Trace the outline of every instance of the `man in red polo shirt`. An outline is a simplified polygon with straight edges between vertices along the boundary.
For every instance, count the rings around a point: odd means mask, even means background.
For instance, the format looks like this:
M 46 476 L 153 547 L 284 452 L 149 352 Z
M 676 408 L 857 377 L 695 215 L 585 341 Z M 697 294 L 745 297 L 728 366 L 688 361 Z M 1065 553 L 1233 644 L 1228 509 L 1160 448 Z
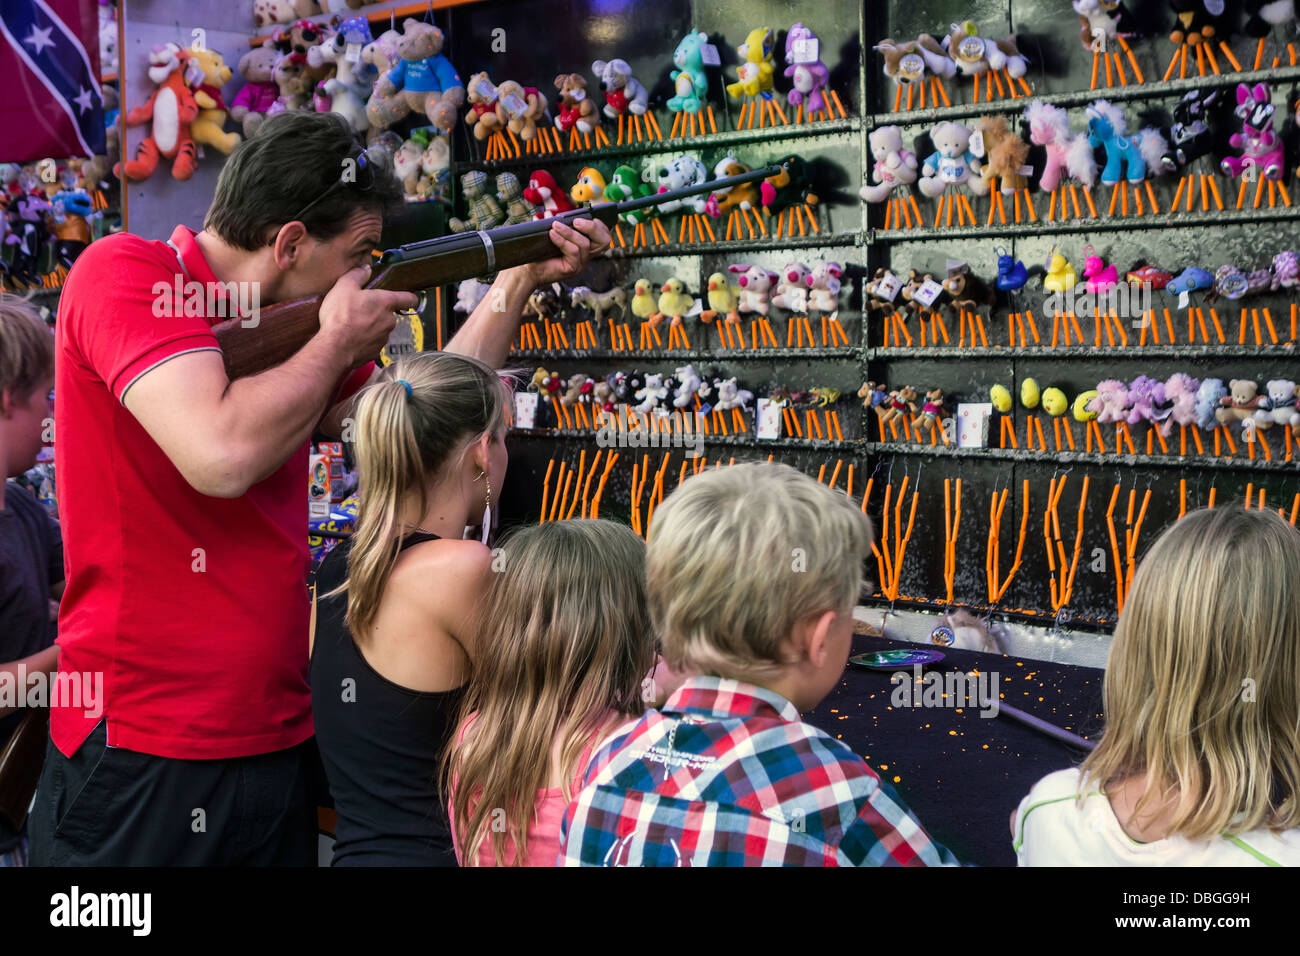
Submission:
M 309 439 L 316 430 L 337 436 L 350 399 L 374 369 L 368 365 L 395 325 L 394 310 L 417 303 L 413 294 L 363 289 L 385 211 L 403 200 L 390 168 L 359 149 L 346 123 L 335 115 L 294 112 L 270 119 L 226 160 L 202 233 L 179 226 L 166 243 L 120 233 L 90 245 L 68 276 L 57 318 L 56 453 L 67 578 L 59 625 L 61 695 L 51 713 L 51 741 L 30 824 L 33 863 L 39 865 L 314 864 L 314 811 L 305 780 L 311 762 L 305 481 Z M 500 366 L 517 331 L 520 309 L 535 286 L 574 275 L 609 242 L 606 228 L 593 221 L 551 228 L 561 257 L 506 272 L 447 348 Z M 261 374 L 230 382 L 210 326 L 262 305 L 323 293 L 319 332 L 290 360 Z

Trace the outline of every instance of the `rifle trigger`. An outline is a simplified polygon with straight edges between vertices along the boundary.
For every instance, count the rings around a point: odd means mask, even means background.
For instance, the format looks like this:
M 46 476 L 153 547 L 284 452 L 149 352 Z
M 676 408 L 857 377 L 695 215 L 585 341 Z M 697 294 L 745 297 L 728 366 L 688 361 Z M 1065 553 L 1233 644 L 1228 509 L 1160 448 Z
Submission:
M 487 261 L 487 266 L 486 273 L 490 274 L 496 271 L 496 264 L 494 244 L 492 239 L 486 231 L 479 230 L 478 234 L 482 241 Z

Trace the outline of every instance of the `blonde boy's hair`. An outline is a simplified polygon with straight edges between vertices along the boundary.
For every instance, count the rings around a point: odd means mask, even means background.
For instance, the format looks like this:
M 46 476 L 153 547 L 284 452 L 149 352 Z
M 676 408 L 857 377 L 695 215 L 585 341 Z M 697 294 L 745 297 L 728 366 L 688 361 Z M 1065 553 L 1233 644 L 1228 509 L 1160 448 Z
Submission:
M 12 294 L 0 293 L 0 392 L 9 391 L 17 398 L 25 401 L 40 384 L 52 376 L 54 364 L 54 341 L 50 330 L 27 301 Z
M 1177 802 L 1168 833 L 1195 840 L 1262 828 L 1289 829 L 1300 825 L 1300 531 L 1273 511 L 1233 506 L 1188 513 L 1158 538 L 1137 570 L 1112 642 L 1104 685 L 1106 727 L 1101 741 L 1083 765 L 1082 785 L 1110 787 L 1141 773 L 1149 782 L 1135 809 L 1139 821 L 1164 796 L 1177 793 Z
M 773 675 L 786 664 L 780 647 L 802 617 L 830 610 L 848 613 L 859 597 L 872 531 L 869 519 L 844 492 L 836 492 L 785 464 L 753 463 L 710 471 L 690 479 L 655 511 L 647 549 L 647 591 L 652 619 L 662 642 L 663 656 L 670 666 L 716 676 L 751 679 Z

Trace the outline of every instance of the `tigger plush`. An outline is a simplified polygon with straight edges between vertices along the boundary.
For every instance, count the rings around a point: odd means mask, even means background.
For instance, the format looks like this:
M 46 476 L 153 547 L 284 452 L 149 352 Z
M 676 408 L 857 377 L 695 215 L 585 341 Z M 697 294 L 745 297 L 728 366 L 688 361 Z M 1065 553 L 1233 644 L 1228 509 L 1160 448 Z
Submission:
M 184 81 L 185 52 L 173 42 L 151 48 L 149 77 L 158 87 L 145 104 L 130 111 L 125 119 L 128 126 L 136 126 L 152 120 L 151 135 L 141 143 L 133 160 L 115 165 L 114 174 L 138 181 L 149 178 L 157 168 L 160 158 L 172 160 L 172 176 L 178 180 L 185 181 L 191 178 L 197 166 L 196 146 L 190 135 L 190 125 L 199 113 L 198 103 Z

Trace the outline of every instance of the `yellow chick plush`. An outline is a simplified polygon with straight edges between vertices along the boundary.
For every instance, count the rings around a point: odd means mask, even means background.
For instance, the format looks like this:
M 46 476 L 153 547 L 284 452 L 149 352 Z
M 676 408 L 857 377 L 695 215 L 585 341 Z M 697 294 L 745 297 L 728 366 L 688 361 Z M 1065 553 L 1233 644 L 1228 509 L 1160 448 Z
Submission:
M 682 317 L 693 307 L 694 299 L 689 295 L 684 293 L 684 284 L 682 280 L 675 278 L 671 278 L 661 286 L 657 313 L 651 317 L 651 321 L 659 321 L 665 315 L 670 317 L 673 325 L 681 325 Z
M 634 295 L 631 301 L 631 310 L 634 315 L 653 324 L 657 324 L 661 316 L 657 314 L 656 299 L 651 293 L 651 284 L 649 280 L 643 278 L 636 280 L 634 287 Z
M 724 315 L 727 321 L 734 322 L 739 321 L 738 304 L 739 286 L 730 286 L 724 273 L 714 273 L 708 279 L 706 296 L 709 309 L 701 313 L 700 319 L 704 322 L 712 322 L 719 314 Z

